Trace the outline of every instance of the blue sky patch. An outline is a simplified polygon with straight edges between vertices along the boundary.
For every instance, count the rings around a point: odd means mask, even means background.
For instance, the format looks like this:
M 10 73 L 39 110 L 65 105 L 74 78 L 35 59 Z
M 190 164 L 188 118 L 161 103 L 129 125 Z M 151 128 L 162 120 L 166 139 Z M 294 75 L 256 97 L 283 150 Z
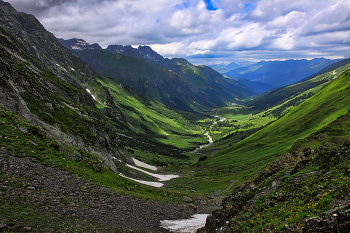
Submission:
M 210 11 L 214 11 L 218 9 L 219 8 L 214 8 L 213 4 L 211 0 L 204 0 L 207 5 L 207 9 Z
M 176 4 L 175 7 L 176 8 L 180 10 L 184 9 L 189 7 L 190 4 L 189 1 L 185 1 L 187 2 L 183 2 L 180 4 Z
M 243 9 L 244 13 L 247 13 L 255 9 L 257 7 L 251 3 L 245 4 L 245 7 Z

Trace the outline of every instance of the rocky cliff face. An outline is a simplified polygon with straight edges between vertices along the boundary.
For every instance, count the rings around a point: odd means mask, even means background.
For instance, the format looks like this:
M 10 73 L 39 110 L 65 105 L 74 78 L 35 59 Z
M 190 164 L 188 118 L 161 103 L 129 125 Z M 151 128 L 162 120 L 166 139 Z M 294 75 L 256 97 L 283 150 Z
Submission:
M 113 170 L 117 170 L 112 157 L 123 158 L 131 162 L 128 155 L 113 128 L 96 107 L 92 98 L 86 91 L 98 75 L 94 70 L 59 43 L 55 37 L 44 29 L 34 16 L 19 13 L 7 3 L 0 1 L 0 52 L 1 65 L 0 88 L 0 103 L 8 109 L 35 124 L 45 129 L 48 135 L 74 147 L 99 155 L 103 160 L 105 165 Z
M 170 59 L 164 59 L 161 55 L 154 51 L 151 47 L 147 46 L 140 46 L 137 48 L 133 48 L 133 47 L 129 45 L 125 46 L 121 45 L 110 45 L 105 49 L 108 51 L 114 53 L 120 54 L 146 60 L 146 61 L 158 63 L 165 63 L 165 61 Z
M 97 43 L 93 44 L 90 44 L 84 40 L 80 39 L 75 39 L 77 38 L 67 40 L 61 39 L 63 38 L 58 38 L 59 42 L 66 47 L 72 50 L 77 50 L 94 49 L 102 49 Z

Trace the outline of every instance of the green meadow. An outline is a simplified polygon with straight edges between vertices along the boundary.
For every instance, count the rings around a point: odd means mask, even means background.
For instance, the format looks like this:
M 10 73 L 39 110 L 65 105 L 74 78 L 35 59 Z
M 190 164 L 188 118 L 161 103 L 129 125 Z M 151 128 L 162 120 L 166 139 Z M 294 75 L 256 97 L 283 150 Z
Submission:
M 200 192 L 209 193 L 219 190 L 225 190 L 232 183 L 234 183 L 233 187 L 248 179 L 255 176 L 257 172 L 292 148 L 299 149 L 296 145 L 304 138 L 313 133 L 323 128 L 336 119 L 349 111 L 350 107 L 349 103 L 350 99 L 348 82 L 350 77 L 349 71 L 346 71 L 336 79 L 322 87 L 319 91 L 306 101 L 295 107 L 282 117 L 278 119 L 270 119 L 271 123 L 260 129 L 256 129 L 257 131 L 239 130 L 230 137 L 219 140 L 212 145 L 201 150 L 200 153 L 208 153 L 209 157 L 203 160 L 198 162 L 195 166 L 187 169 L 193 171 L 189 177 L 184 176 L 178 179 L 170 181 L 173 187 L 178 187 L 185 183 L 192 181 L 191 188 Z M 237 119 L 237 123 L 245 121 L 243 114 L 239 113 L 238 107 L 233 108 L 225 108 L 218 112 L 213 110 L 211 115 L 218 115 L 233 119 Z M 254 117 L 246 108 L 245 113 L 247 118 Z M 174 171 L 179 170 L 179 168 L 166 168 L 170 171 Z M 238 113 L 238 117 L 235 117 L 232 109 Z M 347 129 L 336 129 L 336 131 L 342 131 Z M 246 137 L 243 136 L 246 131 Z M 315 146 L 319 145 L 319 141 Z

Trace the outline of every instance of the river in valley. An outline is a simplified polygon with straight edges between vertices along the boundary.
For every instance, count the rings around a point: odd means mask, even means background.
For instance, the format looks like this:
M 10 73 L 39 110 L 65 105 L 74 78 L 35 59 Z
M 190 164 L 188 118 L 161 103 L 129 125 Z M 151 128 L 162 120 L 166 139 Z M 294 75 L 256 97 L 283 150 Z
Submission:
M 177 233 L 194 233 L 200 228 L 205 226 L 207 216 L 210 214 L 194 214 L 191 218 L 187 219 L 171 220 L 162 220 L 160 223 L 161 227 L 167 229 L 172 232 Z M 155 177 L 158 181 L 153 182 L 134 179 L 126 176 L 120 173 L 120 175 L 124 177 L 140 183 L 154 187 L 159 187 L 157 188 L 163 187 L 164 183 L 161 182 L 180 177 L 179 175 L 167 174 L 159 174 L 146 171 L 139 168 L 145 168 L 153 171 L 157 171 L 157 167 L 144 163 L 138 160 L 133 158 L 135 165 L 126 164 L 126 166 L 130 168 L 144 173 L 150 176 Z M 200 146 L 190 153 L 197 153 L 197 151 L 205 147 L 209 146 L 213 144 L 213 140 L 208 131 L 206 131 L 204 135 L 208 137 L 208 143 Z M 212 127 L 218 123 L 216 122 L 223 122 L 226 118 L 215 115 L 215 118 L 218 118 L 220 120 L 213 122 Z M 130 138 L 136 140 L 128 136 L 121 134 L 119 135 Z

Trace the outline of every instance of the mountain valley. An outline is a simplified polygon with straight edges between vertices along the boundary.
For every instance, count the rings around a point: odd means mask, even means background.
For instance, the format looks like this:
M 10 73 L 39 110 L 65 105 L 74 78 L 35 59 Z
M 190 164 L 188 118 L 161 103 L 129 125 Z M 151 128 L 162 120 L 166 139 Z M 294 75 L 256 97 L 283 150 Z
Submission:
M 0 232 L 197 232 L 278 232 L 346 232 L 350 227 L 349 207 L 350 165 L 350 59 L 331 59 L 294 60 L 267 62 L 209 66 L 195 65 L 182 58 L 165 58 L 147 46 L 110 45 L 105 50 L 98 44 L 89 44 L 83 39 L 58 39 L 44 28 L 34 16 L 16 10 L 9 3 L 0 1 Z M 165 226 L 168 220 L 188 219 L 192 216 L 202 217 L 196 229 L 174 231 Z

